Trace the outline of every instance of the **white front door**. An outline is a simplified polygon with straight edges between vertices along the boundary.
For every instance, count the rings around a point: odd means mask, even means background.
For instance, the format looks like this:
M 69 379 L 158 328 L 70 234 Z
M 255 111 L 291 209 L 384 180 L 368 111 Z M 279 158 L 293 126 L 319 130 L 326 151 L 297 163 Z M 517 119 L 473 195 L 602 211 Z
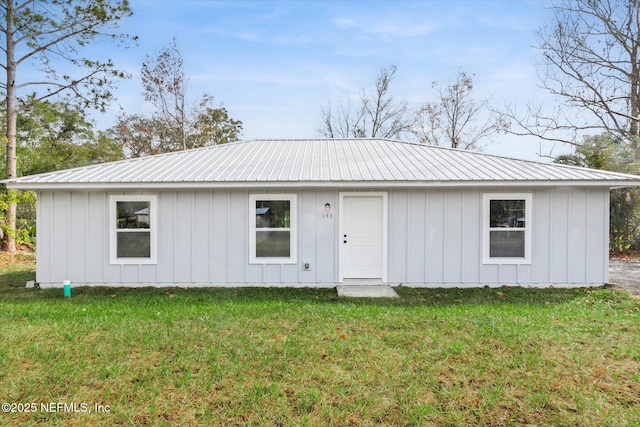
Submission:
M 340 209 L 340 282 L 344 279 L 376 279 L 386 281 L 386 193 L 342 193 Z

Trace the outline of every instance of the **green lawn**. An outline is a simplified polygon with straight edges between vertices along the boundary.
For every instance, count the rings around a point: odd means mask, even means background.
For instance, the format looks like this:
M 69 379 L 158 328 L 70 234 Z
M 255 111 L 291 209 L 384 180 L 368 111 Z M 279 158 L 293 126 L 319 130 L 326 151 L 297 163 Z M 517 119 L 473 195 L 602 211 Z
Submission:
M 32 274 L 28 263 L 17 267 L 3 267 L 0 280 L 0 401 L 18 404 L 36 404 L 35 412 L 0 413 L 0 425 L 270 425 L 478 425 L 637 426 L 640 422 L 640 301 L 619 290 L 525 290 L 517 288 L 461 290 L 426 290 L 398 289 L 400 300 L 367 300 L 337 299 L 334 290 L 298 289 L 74 289 L 70 299 L 63 299 L 61 290 L 18 289 Z M 102 405 L 104 410 L 96 413 L 95 404 Z M 59 408 L 49 403 L 68 404 Z

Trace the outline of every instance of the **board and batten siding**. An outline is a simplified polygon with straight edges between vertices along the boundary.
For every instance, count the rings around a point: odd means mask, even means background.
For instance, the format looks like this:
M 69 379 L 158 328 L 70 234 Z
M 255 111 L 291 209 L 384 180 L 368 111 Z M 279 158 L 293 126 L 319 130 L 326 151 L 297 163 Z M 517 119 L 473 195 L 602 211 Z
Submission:
M 450 190 L 426 190 L 389 191 L 389 282 L 412 286 L 462 286 L 526 285 L 543 287 L 551 285 L 602 285 L 608 281 L 609 190 L 600 188 L 563 188 L 545 189 L 517 190 L 517 193 L 532 193 L 532 216 L 530 223 L 532 229 L 531 264 L 482 264 L 482 198 L 484 193 L 509 193 L 506 189 L 483 191 L 472 189 Z
M 259 192 L 296 194 L 298 210 L 298 255 L 296 264 L 249 264 L 249 194 L 255 193 L 247 190 L 166 190 L 141 192 L 69 191 L 39 191 L 37 200 L 38 218 L 37 280 L 43 286 L 60 286 L 65 279 L 77 285 L 172 286 L 241 286 L 254 285 L 293 286 L 335 286 L 339 274 L 338 263 L 339 191 L 334 189 L 290 189 Z M 578 285 L 600 285 L 608 281 L 608 237 L 609 193 L 607 188 L 575 188 L 492 189 L 371 189 L 388 193 L 388 282 L 393 285 L 419 286 Z M 532 239 L 530 264 L 482 264 L 482 219 L 483 193 L 509 192 L 532 193 Z M 157 264 L 137 265 L 109 264 L 109 194 L 154 194 L 158 197 Z M 325 203 L 331 203 L 331 219 L 323 215 Z M 304 263 L 311 264 L 308 271 L 303 268 Z
M 324 205 L 338 206 L 337 191 L 280 191 L 271 193 L 297 194 L 298 227 L 307 231 L 298 233 L 298 251 L 297 264 L 249 264 L 248 213 L 249 191 L 203 190 L 167 190 L 148 192 L 64 191 L 38 191 L 37 206 L 38 249 L 37 254 L 36 280 L 43 286 L 60 286 L 64 280 L 70 280 L 77 285 L 174 286 L 232 286 L 264 284 L 335 286 L 338 277 L 336 244 L 337 228 L 337 216 L 323 218 Z M 109 195 L 154 194 L 158 196 L 157 237 L 157 264 L 133 265 L 109 264 Z M 305 261 L 311 265 L 307 272 L 302 267 Z

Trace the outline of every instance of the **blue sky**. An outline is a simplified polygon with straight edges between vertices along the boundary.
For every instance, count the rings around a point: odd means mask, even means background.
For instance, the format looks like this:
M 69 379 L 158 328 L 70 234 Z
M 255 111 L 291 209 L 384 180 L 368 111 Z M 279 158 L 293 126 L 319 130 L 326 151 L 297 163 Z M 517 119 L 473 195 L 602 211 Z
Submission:
M 412 108 L 435 98 L 431 83 L 435 80 L 445 83 L 461 69 L 475 74 L 475 95 L 490 98 L 494 103 L 519 102 L 546 95 L 537 88 L 535 66 L 539 53 L 532 49 L 536 30 L 549 19 L 550 13 L 542 0 L 482 0 L 448 1 L 441 0 L 357 1 L 328 0 L 294 1 L 130 0 L 134 16 L 125 20 L 120 29 L 139 36 L 138 46 L 108 51 L 115 64 L 132 74 L 131 81 L 118 82 L 117 99 L 107 114 L 95 117 L 99 128 L 112 126 L 121 108 L 128 113 L 150 113 L 151 107 L 142 100 L 139 70 L 146 54 L 154 55 L 175 37 L 184 59 L 190 97 L 194 101 L 204 92 L 211 94 L 226 107 L 233 118 L 244 121 L 243 138 L 316 138 L 321 110 L 331 102 L 335 104 L 349 97 L 357 97 L 362 90 L 371 88 L 381 67 L 392 64 L 398 68 L 392 91 L 396 98 L 407 100 Z M 538 160 L 537 151 L 549 152 L 550 147 L 533 140 L 501 136 L 486 152 Z M 568 149 L 556 147 L 554 154 Z

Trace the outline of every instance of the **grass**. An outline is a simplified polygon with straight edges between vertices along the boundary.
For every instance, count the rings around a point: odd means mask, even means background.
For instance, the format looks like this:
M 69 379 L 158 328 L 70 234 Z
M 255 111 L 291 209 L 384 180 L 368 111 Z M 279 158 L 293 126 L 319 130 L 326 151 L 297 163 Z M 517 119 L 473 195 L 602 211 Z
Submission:
M 357 425 L 478 425 L 637 426 L 640 422 L 640 301 L 627 293 L 608 289 L 415 289 L 399 288 L 400 300 L 368 300 L 338 299 L 332 289 L 160 289 L 74 288 L 71 299 L 63 299 L 61 289 L 40 290 L 13 287 L 33 277 L 31 260 L 11 265 L 0 264 L 0 401 L 14 403 L 37 403 L 36 412 L 0 413 L 0 425 Z M 39 407 L 52 402 L 73 405 L 56 412 Z M 95 404 L 102 405 L 110 411 L 96 412 Z

